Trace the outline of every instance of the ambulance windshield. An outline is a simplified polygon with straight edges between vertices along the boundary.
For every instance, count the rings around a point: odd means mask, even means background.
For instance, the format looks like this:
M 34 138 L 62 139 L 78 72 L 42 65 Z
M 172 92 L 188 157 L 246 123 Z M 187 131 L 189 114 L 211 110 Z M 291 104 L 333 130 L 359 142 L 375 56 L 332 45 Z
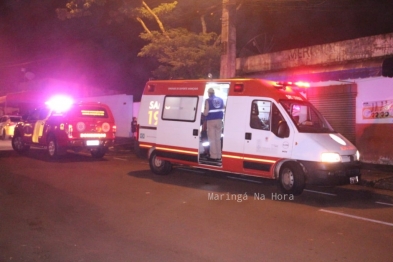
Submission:
M 334 129 L 330 125 L 328 122 L 314 106 L 308 102 L 304 101 L 290 100 L 282 100 L 280 102 L 283 107 L 290 117 L 295 124 L 299 132 L 308 133 L 335 133 Z

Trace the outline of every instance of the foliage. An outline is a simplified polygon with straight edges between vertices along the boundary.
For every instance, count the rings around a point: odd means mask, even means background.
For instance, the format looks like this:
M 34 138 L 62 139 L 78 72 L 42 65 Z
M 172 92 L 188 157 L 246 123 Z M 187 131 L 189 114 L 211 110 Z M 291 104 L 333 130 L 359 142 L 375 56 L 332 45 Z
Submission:
M 166 3 L 162 3 L 152 9 L 145 1 L 127 0 L 69 0 L 65 8 L 57 9 L 58 18 L 62 20 L 86 16 L 93 15 L 92 9 L 93 5 L 100 6 L 108 9 L 107 22 L 117 21 L 122 22 L 129 18 L 134 19 L 142 26 L 143 31 L 140 35 L 141 38 L 149 43 L 142 48 L 138 55 L 141 57 L 151 57 L 156 59 L 160 65 L 152 74 L 156 77 L 165 79 L 168 78 L 206 78 L 209 73 L 218 76 L 220 61 L 220 57 L 219 36 L 212 32 L 208 33 L 205 18 L 205 13 L 198 9 L 207 5 L 198 5 L 197 13 L 198 11 L 201 25 L 201 33 L 196 33 L 180 27 L 171 27 L 169 22 L 164 26 L 164 21 L 176 21 L 175 12 L 178 2 Z
M 161 65 L 152 73 L 159 78 L 206 78 L 210 72 L 217 77 L 220 61 L 220 48 L 214 44 L 217 39 L 217 33 L 202 33 L 198 34 L 190 32 L 183 28 L 175 28 L 167 31 L 167 36 L 161 34 L 156 31 L 151 34 L 147 33 L 142 33 L 140 37 L 151 43 L 144 46 L 138 55 L 146 57 L 155 57 Z

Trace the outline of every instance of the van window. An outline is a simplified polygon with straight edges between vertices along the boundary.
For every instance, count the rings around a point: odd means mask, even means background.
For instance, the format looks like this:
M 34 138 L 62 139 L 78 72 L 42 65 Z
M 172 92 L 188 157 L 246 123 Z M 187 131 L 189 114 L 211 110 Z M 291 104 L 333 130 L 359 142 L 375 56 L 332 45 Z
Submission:
M 271 102 L 269 101 L 257 100 L 253 100 L 251 106 L 250 123 L 250 127 L 255 129 L 270 130 L 271 114 Z
M 283 100 L 279 102 L 281 103 L 299 131 L 305 133 L 330 133 L 335 132 L 334 130 L 323 116 L 318 112 L 316 108 L 306 101 L 301 101 Z
M 198 97 L 180 96 L 166 96 L 164 102 L 162 117 L 163 120 L 186 121 L 190 122 L 194 122 L 196 118 L 196 110 L 198 102 Z

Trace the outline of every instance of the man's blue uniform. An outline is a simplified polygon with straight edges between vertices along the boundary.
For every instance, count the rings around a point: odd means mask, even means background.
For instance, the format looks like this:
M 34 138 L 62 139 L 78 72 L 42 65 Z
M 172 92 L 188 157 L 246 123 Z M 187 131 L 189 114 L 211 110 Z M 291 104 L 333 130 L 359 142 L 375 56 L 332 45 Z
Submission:
M 210 88 L 208 91 L 209 97 L 206 101 L 204 115 L 206 116 L 207 126 L 207 133 L 209 141 L 210 147 L 210 158 L 215 159 L 221 159 L 221 145 L 222 121 L 224 113 L 224 104 L 223 99 L 214 95 L 214 89 Z

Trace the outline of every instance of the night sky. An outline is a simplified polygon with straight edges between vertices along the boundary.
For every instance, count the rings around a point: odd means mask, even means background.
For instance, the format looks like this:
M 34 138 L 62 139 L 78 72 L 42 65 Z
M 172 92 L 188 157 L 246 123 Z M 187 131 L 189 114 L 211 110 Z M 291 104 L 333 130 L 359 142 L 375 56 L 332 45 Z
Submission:
M 65 6 L 65 0 L 0 0 L 0 95 L 11 91 L 20 81 L 26 81 L 25 75 L 20 69 L 25 68 L 27 72 L 32 72 L 36 78 L 56 78 L 67 81 L 80 82 L 94 86 L 116 90 L 120 92 L 134 95 L 138 101 L 144 84 L 149 78 L 156 65 L 153 60 L 136 57 L 144 43 L 138 36 L 142 29 L 138 23 L 127 19 L 124 23 L 108 24 L 105 10 L 94 8 L 94 16 L 64 21 L 58 20 L 55 9 Z M 263 52 L 271 52 L 339 41 L 393 32 L 393 1 L 379 0 L 306 0 L 302 1 L 256 0 L 247 0 L 239 9 L 236 16 L 238 57 Z M 179 0 L 179 12 L 175 16 L 182 21 L 180 26 L 196 31 L 200 30 L 199 14 L 205 11 L 208 24 L 208 31 L 221 32 L 221 0 Z M 159 0 L 146 0 L 153 8 Z M 208 7 L 199 11 L 200 6 Z

